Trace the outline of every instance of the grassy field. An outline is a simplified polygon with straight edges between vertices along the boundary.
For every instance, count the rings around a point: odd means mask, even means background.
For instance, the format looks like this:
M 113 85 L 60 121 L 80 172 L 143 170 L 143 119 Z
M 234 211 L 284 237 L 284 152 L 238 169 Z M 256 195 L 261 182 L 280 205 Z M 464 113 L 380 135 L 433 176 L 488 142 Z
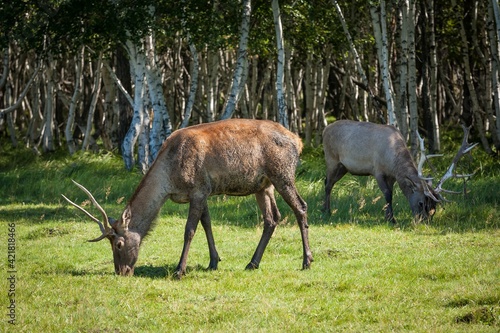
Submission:
M 111 154 L 96 155 L 80 153 L 73 157 L 58 154 L 36 158 L 30 152 L 2 147 L 0 154 L 0 220 L 4 259 L 0 261 L 2 312 L 0 327 L 3 332 L 360 332 L 500 332 L 500 169 L 498 162 L 482 155 L 478 148 L 464 168 L 474 169 L 477 173 L 467 185 L 468 194 L 449 197 L 454 201 L 440 207 L 432 222 L 413 224 L 407 203 L 397 188 L 394 207 L 398 226 L 389 225 L 383 221 L 383 199 L 373 179 L 347 176 L 333 189 L 332 216 L 323 216 L 320 210 L 323 197 L 324 163 L 321 150 L 306 150 L 297 174 L 298 189 L 309 205 L 310 241 L 315 260 L 310 270 L 301 271 L 302 257 L 300 233 L 290 209 L 277 197 L 283 219 L 268 247 L 258 270 L 245 271 L 262 232 L 262 221 L 254 198 L 212 197 L 209 203 L 216 243 L 222 259 L 218 271 L 205 271 L 209 261 L 206 240 L 201 227 L 195 237 L 188 261 L 188 273 L 181 281 L 172 278 L 182 247 L 184 226 L 188 206 L 167 202 L 160 213 L 155 229 L 143 243 L 134 277 L 128 278 L 115 276 L 109 243 L 105 241 L 94 244 L 85 241 L 100 235 L 98 227 L 61 198 L 62 193 L 82 204 L 88 204 L 85 197 L 69 180 L 74 179 L 89 188 L 111 216 L 118 216 L 140 180 L 141 174 L 125 172 L 120 158 Z M 15 239 L 15 261 L 9 261 L 9 248 Z M 15 326 L 9 323 L 9 313 L 15 313 Z M 436 164 L 443 173 L 448 161 Z M 451 183 L 449 187 L 460 188 L 460 182 Z

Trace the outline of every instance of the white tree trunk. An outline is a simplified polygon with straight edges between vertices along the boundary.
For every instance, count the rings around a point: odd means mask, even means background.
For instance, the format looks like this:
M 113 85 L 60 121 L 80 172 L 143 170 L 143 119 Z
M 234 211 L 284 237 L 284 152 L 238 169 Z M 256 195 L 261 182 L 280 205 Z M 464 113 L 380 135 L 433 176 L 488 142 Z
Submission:
M 358 53 L 351 36 L 341 9 L 336 0 L 333 0 L 337 13 L 338 14 L 342 24 L 344 32 L 348 40 L 351 51 L 353 55 L 357 71 L 361 78 L 363 83 L 364 90 L 368 92 L 370 98 L 376 106 L 380 108 L 379 102 L 376 100 L 372 90 L 370 87 L 368 79 L 366 75 L 362 66 L 361 59 Z M 367 111 L 367 109 L 364 109 L 364 115 Z M 367 114 L 363 118 L 368 119 Z
M 219 51 L 208 50 L 207 61 L 207 84 L 206 82 L 207 101 L 206 112 L 207 122 L 212 122 L 214 121 L 218 103 L 217 102 L 218 86 L 219 82 L 218 77 L 218 73 L 220 60 Z
M 473 80 L 472 71 L 470 67 L 470 59 L 469 54 L 467 37 L 465 29 L 463 22 L 463 13 L 455 12 L 456 17 L 459 22 L 461 41 L 462 42 L 461 49 L 463 60 L 464 67 L 465 71 L 465 81 L 468 88 L 472 105 L 472 110 L 476 128 L 480 137 L 483 147 L 488 154 L 492 154 L 491 148 L 489 144 L 485 135 L 483 120 L 481 114 L 485 112 L 480 108 L 480 107 L 476 91 Z M 456 0 L 452 0 L 452 4 L 453 8 L 457 8 Z
M 241 91 L 243 72 L 247 58 L 247 48 L 251 11 L 251 0 L 243 0 L 243 13 L 240 36 L 240 39 L 238 51 L 238 56 L 232 82 L 231 91 L 224 112 L 221 117 L 221 119 L 227 119 L 231 118 L 241 95 Z
M 84 135 L 84 140 L 82 146 L 82 151 L 86 151 L 91 141 L 91 133 L 93 122 L 94 115 L 96 107 L 100 92 L 101 84 L 101 78 L 102 56 L 102 51 L 98 57 L 96 70 L 94 74 L 94 83 L 91 103 L 89 109 L 86 127 Z
M 191 40 L 189 33 L 187 37 L 190 50 L 193 62 L 191 70 L 190 87 L 189 95 L 184 112 L 183 116 L 183 120 L 180 127 L 183 128 L 188 126 L 191 116 L 192 111 L 196 97 L 198 86 L 199 64 L 198 55 L 195 44 Z
M 430 85 L 429 89 L 430 109 L 429 111 L 431 115 L 432 129 L 433 145 L 431 148 L 431 152 L 438 152 L 441 150 L 440 139 L 440 131 L 437 106 L 438 92 L 438 81 L 437 83 L 438 66 L 435 37 L 434 4 L 434 0 L 428 0 L 428 4 L 429 12 L 428 17 L 430 34 L 429 32 L 430 54 Z
M 387 107 L 387 119 L 388 123 L 397 127 L 397 122 L 394 109 L 394 103 L 391 78 L 390 78 L 388 54 L 388 45 L 386 23 L 385 0 L 381 0 L 379 8 L 372 5 L 370 7 L 370 11 L 372 18 L 374 28 L 374 32 L 377 48 L 381 50 L 377 52 L 379 56 L 379 64 L 382 77 Z
M 163 87 L 161 79 L 161 75 L 156 58 L 152 34 L 146 37 L 146 56 L 144 60 L 146 67 L 145 73 L 147 80 L 147 89 L 154 113 L 153 123 L 149 136 L 149 149 L 151 156 L 151 164 L 156 157 L 164 140 L 171 134 L 172 128 L 167 110 L 166 102 L 163 92 Z M 140 51 L 136 53 L 138 57 L 145 57 Z M 148 130 L 149 128 L 149 117 L 148 119 Z M 145 123 L 142 127 L 146 127 Z
M 46 92 L 45 96 L 44 117 L 44 123 L 42 143 L 42 151 L 47 152 L 54 151 L 55 149 L 53 136 L 54 134 L 54 104 L 55 96 L 54 91 L 55 87 L 54 76 L 54 70 L 56 67 L 56 62 L 53 58 L 49 53 L 47 62 L 48 61 L 45 72 L 46 78 Z
M 65 129 L 65 136 L 68 148 L 70 155 L 74 154 L 76 150 L 76 146 L 73 137 L 73 132 L 76 110 L 77 107 L 80 101 L 81 93 L 81 88 L 83 85 L 83 78 L 82 71 L 84 64 L 84 52 L 85 48 L 83 45 L 80 50 L 77 54 L 75 61 L 75 82 L 74 91 L 71 100 L 69 110 L 68 117 Z
M 313 63 L 313 55 L 310 53 L 308 53 L 306 61 L 305 75 L 304 79 L 305 89 L 306 122 L 305 127 L 305 144 L 311 147 L 312 143 L 312 134 L 314 127 L 315 120 L 316 98 L 317 81 L 316 76 L 316 72 L 315 67 Z
M 102 76 L 103 86 L 103 90 L 105 91 L 103 103 L 104 109 L 104 130 L 101 136 L 103 140 L 104 145 L 107 150 L 112 150 L 120 146 L 119 132 L 120 106 L 118 102 L 118 86 L 117 81 L 119 81 L 109 65 L 108 60 L 103 60 Z
M 410 129 L 409 133 L 410 143 L 410 147 L 413 157 L 418 152 L 418 140 L 417 136 L 418 126 L 418 114 L 417 97 L 416 93 L 417 89 L 416 56 L 415 45 L 415 0 L 410 0 L 408 8 L 408 44 L 409 48 L 408 69 L 408 86 L 409 112 L 410 118 L 409 125 Z
M 275 29 L 276 34 L 277 52 L 278 53 L 277 62 L 276 90 L 277 95 L 278 117 L 278 122 L 286 128 L 289 128 L 288 115 L 287 105 L 284 93 L 284 66 L 285 58 L 283 35 L 280 12 L 279 4 L 279 0 L 272 0 L 272 6 Z
M 399 44 L 400 52 L 398 60 L 399 68 L 399 89 L 397 95 L 397 109 L 396 116 L 398 120 L 399 129 L 404 139 L 408 139 L 408 58 L 409 54 L 408 45 L 408 15 L 409 5 L 408 0 L 402 0 L 399 7 L 400 9 L 399 17 L 400 27 Z
M 143 100 L 146 66 L 144 62 L 145 58 L 137 56 L 138 52 L 135 45 L 131 41 L 127 41 L 127 50 L 129 54 L 132 75 L 134 75 L 134 80 L 135 84 L 134 91 L 134 111 L 131 124 L 122 144 L 122 155 L 126 169 L 128 170 L 132 170 L 135 163 L 134 152 L 134 148 L 142 128 L 143 118 Z
M 495 22 L 496 30 L 492 27 L 488 29 L 490 44 L 490 48 L 492 57 L 491 66 L 492 87 L 493 95 L 493 101 L 496 117 L 495 127 L 496 133 L 494 133 L 495 140 L 500 140 L 500 83 L 499 81 L 500 65 L 500 12 L 498 0 L 491 0 L 492 6 L 489 6 L 489 13 L 490 21 Z M 497 150 L 500 148 L 497 144 Z
M 151 147 L 150 142 L 151 138 L 150 119 L 149 112 L 151 109 L 151 102 L 149 97 L 151 93 L 148 96 L 147 91 L 150 91 L 149 86 L 147 78 L 143 87 L 143 106 L 141 110 L 141 126 L 138 139 L 138 151 L 137 155 L 138 159 L 138 165 L 142 173 L 144 174 L 148 171 L 149 167 L 154 159 L 151 155 Z

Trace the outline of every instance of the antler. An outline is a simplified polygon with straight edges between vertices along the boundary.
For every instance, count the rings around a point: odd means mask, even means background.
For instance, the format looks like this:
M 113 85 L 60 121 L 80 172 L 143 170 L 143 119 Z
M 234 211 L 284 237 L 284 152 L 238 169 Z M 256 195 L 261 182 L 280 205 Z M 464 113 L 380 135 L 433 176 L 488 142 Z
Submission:
M 450 166 L 444 175 L 440 180 L 435 189 L 436 193 L 444 192 L 449 193 L 453 193 L 457 194 L 461 192 L 457 192 L 443 189 L 442 186 L 445 181 L 451 178 L 466 178 L 471 176 L 474 174 L 454 174 L 453 171 L 456 165 L 462 156 L 471 151 L 478 143 L 470 144 L 468 142 L 468 138 L 471 127 L 467 127 L 462 124 L 462 126 L 464 133 L 464 137 L 461 146 L 452 161 Z
M 89 198 L 96 208 L 102 213 L 103 219 L 104 224 L 90 213 L 83 208 L 66 197 L 66 196 L 62 195 L 63 198 L 71 204 L 83 212 L 95 222 L 99 225 L 102 235 L 96 238 L 88 241 L 91 242 L 96 242 L 101 240 L 114 234 L 114 231 L 110 224 L 110 221 L 106 213 L 93 196 L 85 187 L 73 180 L 72 180 L 74 184 L 80 188 L 84 193 L 86 193 Z
M 443 154 L 434 154 L 426 155 L 425 150 L 424 140 L 420 135 L 418 131 L 417 130 L 417 135 L 420 145 L 420 156 L 418 166 L 418 174 L 421 179 L 426 180 L 431 180 L 434 178 L 432 177 L 423 177 L 423 164 L 429 159 L 433 157 L 436 157 L 443 156 Z

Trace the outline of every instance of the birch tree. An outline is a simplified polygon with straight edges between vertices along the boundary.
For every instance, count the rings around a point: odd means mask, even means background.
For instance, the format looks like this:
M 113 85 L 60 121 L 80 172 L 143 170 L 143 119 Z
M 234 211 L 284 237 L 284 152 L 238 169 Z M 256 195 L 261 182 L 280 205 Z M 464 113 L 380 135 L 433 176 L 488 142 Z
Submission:
M 500 82 L 499 82 L 500 66 L 500 12 L 498 0 L 491 0 L 491 6 L 488 6 L 488 18 L 489 16 L 488 32 L 490 44 L 491 56 L 491 75 L 493 95 L 494 96 L 493 101 L 496 117 L 495 127 L 496 131 L 495 136 L 497 141 L 500 140 Z M 500 144 L 496 144 L 497 151 L 500 150 Z
M 362 65 L 361 60 L 355 45 L 348 28 L 343 14 L 341 8 L 336 0 L 332 0 L 337 13 L 340 20 L 350 48 L 355 63 L 355 67 L 358 73 L 362 80 L 363 88 L 366 92 L 367 91 L 374 105 L 379 109 L 379 102 L 377 101 L 369 84 L 369 82 Z
M 431 120 L 430 135 L 431 139 L 429 143 L 431 152 L 438 152 L 441 150 L 440 129 L 438 114 L 437 99 L 438 101 L 438 62 L 437 55 L 436 34 L 434 0 L 426 0 L 427 10 L 429 37 L 429 57 L 430 61 L 429 72 L 429 78 L 430 82 L 429 87 L 429 104 L 430 108 L 429 111 Z
M 158 64 L 152 34 L 145 37 L 146 42 L 145 45 L 147 55 L 145 61 L 146 65 L 145 72 L 148 84 L 147 86 L 154 114 L 153 123 L 149 137 L 149 148 L 151 155 L 151 160 L 147 164 L 149 165 L 156 157 L 164 140 L 171 134 L 172 130 L 162 86 L 161 75 Z M 136 57 L 141 57 L 143 56 L 139 49 Z M 143 127 L 148 127 L 149 123 L 147 124 L 143 124 Z
M 143 113 L 144 103 L 143 103 L 145 80 L 145 75 L 146 69 L 145 58 L 140 56 L 135 44 L 130 41 L 127 44 L 127 51 L 130 57 L 131 72 L 134 76 L 134 101 L 132 122 L 122 144 L 122 156 L 127 170 L 132 170 L 135 164 L 134 148 L 142 128 L 144 115 Z
M 418 140 L 417 136 L 418 128 L 418 121 L 419 115 L 418 115 L 417 92 L 417 81 L 416 56 L 415 23 L 415 0 L 409 0 L 408 13 L 408 44 L 409 48 L 408 69 L 408 94 L 409 118 L 409 129 L 410 149 L 414 157 L 418 150 Z
M 196 47 L 191 39 L 191 38 L 188 32 L 187 39 L 193 62 L 192 62 L 190 82 L 190 87 L 188 100 L 186 104 L 183 116 L 183 120 L 180 127 L 181 128 L 187 127 L 191 118 L 191 114 L 193 109 L 196 97 L 198 85 L 199 62 Z
M 379 56 L 379 64 L 382 76 L 383 83 L 387 106 L 387 117 L 388 123 L 397 127 L 397 122 L 394 109 L 394 105 L 392 85 L 389 69 L 388 48 L 388 44 L 386 22 L 385 0 L 380 0 L 379 6 L 375 6 L 375 4 L 370 4 L 370 12 L 372 17 L 374 32 L 377 48 L 377 52 Z
M 94 75 L 94 81 L 92 95 L 92 99 L 91 101 L 87 119 L 87 124 L 85 130 L 84 136 L 84 140 L 82 146 L 82 151 L 86 150 L 90 144 L 91 140 L 91 133 L 94 116 L 95 111 L 100 92 L 101 86 L 101 78 L 102 56 L 101 52 L 98 57 L 96 68 Z
M 287 106 L 285 97 L 284 92 L 284 67 L 285 57 L 282 25 L 281 22 L 281 18 L 279 4 L 278 0 L 272 0 L 272 7 L 276 34 L 277 54 L 278 54 L 277 61 L 276 91 L 277 93 L 278 115 L 278 122 L 286 128 L 290 127 L 289 126 L 288 121 Z
M 224 112 L 221 117 L 221 119 L 227 119 L 231 118 L 241 95 L 241 89 L 243 73 L 247 59 L 247 48 L 250 25 L 251 7 L 251 0 L 243 0 L 243 10 L 239 45 L 237 55 L 237 60 L 232 82 L 231 91 Z
M 57 67 L 56 66 L 56 60 L 54 60 L 52 55 L 53 54 L 49 53 L 44 73 L 46 85 L 45 86 L 45 96 L 44 113 L 43 115 L 44 119 L 44 123 L 42 133 L 42 150 L 45 152 L 50 152 L 55 150 L 54 139 L 54 131 L 55 127 L 54 120 L 54 108 L 55 96 L 54 92 L 55 86 L 55 75 L 54 71 Z
M 462 43 L 461 48 L 461 52 L 463 61 L 465 81 L 469 92 L 472 106 L 472 111 L 475 122 L 483 147 L 488 154 L 492 154 L 492 152 L 486 137 L 485 134 L 483 120 L 481 115 L 483 112 L 480 107 L 473 80 L 472 72 L 471 70 L 467 36 L 463 20 L 464 16 L 462 12 L 456 9 L 455 14 L 459 27 L 459 31 Z M 456 0 L 452 0 L 452 7 L 458 9 Z
M 76 110 L 80 101 L 82 92 L 81 93 L 81 88 L 83 84 L 83 77 L 82 72 L 84 64 L 84 53 L 85 47 L 81 45 L 80 51 L 77 53 L 75 61 L 75 68 L 74 91 L 71 99 L 70 106 L 68 113 L 68 118 L 66 123 L 65 132 L 65 136 L 68 148 L 70 155 L 74 154 L 76 150 L 76 146 L 73 137 L 73 133 Z

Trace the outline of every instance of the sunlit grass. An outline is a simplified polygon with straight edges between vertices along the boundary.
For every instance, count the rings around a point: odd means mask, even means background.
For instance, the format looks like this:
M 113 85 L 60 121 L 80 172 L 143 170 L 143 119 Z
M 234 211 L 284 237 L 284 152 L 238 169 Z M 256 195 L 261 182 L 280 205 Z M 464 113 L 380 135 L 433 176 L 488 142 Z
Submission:
M 162 209 L 155 228 L 143 242 L 134 278 L 115 277 L 109 242 L 89 243 L 85 241 L 99 235 L 99 228 L 61 198 L 62 192 L 82 204 L 87 199 L 70 181 L 75 179 L 89 188 L 112 216 L 118 216 L 142 177 L 139 173 L 124 171 L 120 158 L 111 154 L 35 157 L 29 152 L 7 152 L 0 157 L 0 225 L 16 224 L 16 325 L 13 331 L 5 316 L 0 325 L 1 331 L 32 332 L 194 332 L 389 332 L 498 332 L 500 327 L 500 217 L 498 213 L 500 177 L 497 162 L 482 158 L 477 161 L 484 166 L 468 184 L 468 194 L 451 197 L 454 201 L 439 208 L 433 220 L 418 224 L 413 222 L 406 200 L 397 188 L 394 207 L 398 225 L 394 226 L 384 222 L 383 199 L 373 178 L 346 176 L 336 185 L 332 194 L 332 215 L 322 214 L 324 167 L 321 150 L 307 150 L 298 171 L 297 185 L 309 208 L 310 240 L 315 260 L 310 270 L 301 271 L 302 255 L 300 233 L 291 210 L 278 195 L 277 199 L 283 218 L 268 246 L 258 271 L 244 271 L 262 234 L 262 220 L 254 197 L 212 197 L 209 202 L 215 240 L 221 259 L 218 271 L 205 271 L 209 261 L 207 243 L 201 227 L 196 234 L 188 259 L 188 274 L 180 281 L 172 276 L 180 256 L 188 206 L 167 202 Z M 7 306 L 7 280 L 2 277 L 3 309 Z M 7 261 L 0 263 L 0 271 L 7 272 Z M 3 227 L 2 242 L 7 243 L 7 230 Z

